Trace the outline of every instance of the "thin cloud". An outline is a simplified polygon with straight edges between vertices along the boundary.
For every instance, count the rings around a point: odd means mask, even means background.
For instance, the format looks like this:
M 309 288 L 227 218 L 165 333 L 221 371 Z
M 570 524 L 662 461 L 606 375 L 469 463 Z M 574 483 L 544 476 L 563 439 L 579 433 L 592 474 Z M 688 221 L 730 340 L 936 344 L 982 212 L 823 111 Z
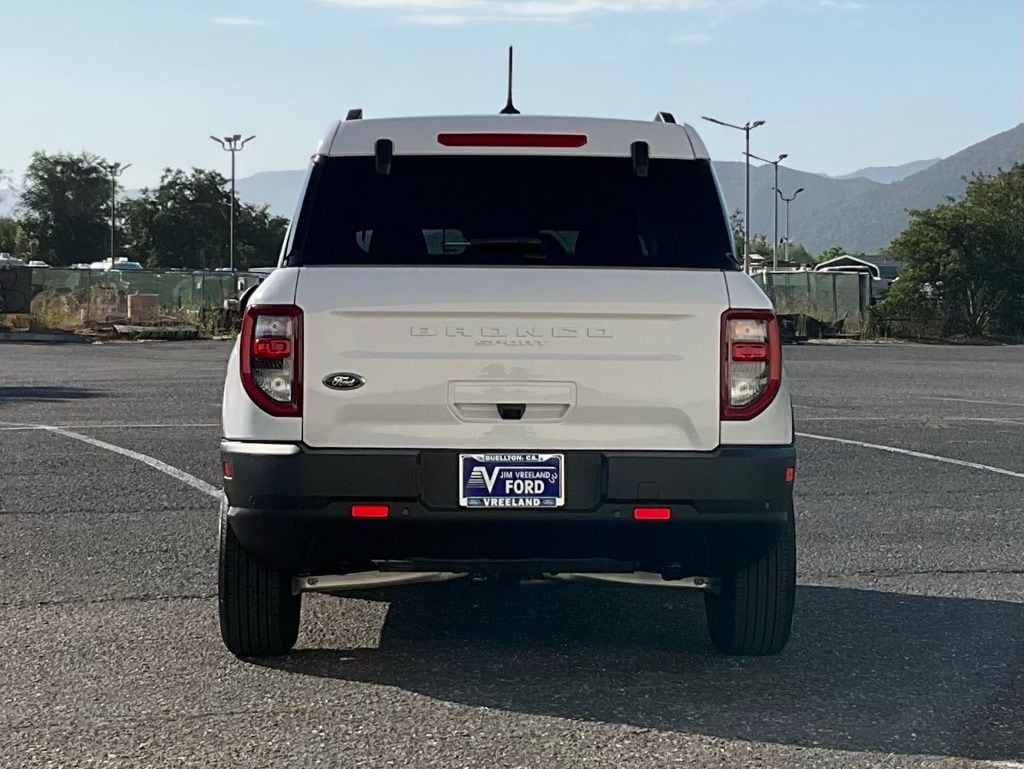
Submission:
M 663 12 L 681 12 L 690 14 L 710 24 L 718 24 L 733 16 L 763 4 L 768 0 L 317 0 L 322 3 L 345 7 L 391 12 L 410 22 L 437 25 L 450 25 L 478 21 L 566 22 L 600 15 L 621 14 L 646 14 Z
M 405 20 L 413 23 L 434 26 L 459 26 L 467 23 L 473 20 L 471 17 L 453 13 L 422 13 L 420 14 L 412 14 L 405 17 Z
M 820 7 L 841 10 L 853 11 L 866 9 L 867 5 L 859 0 L 818 0 L 818 6 Z
M 679 33 L 670 37 L 669 42 L 673 44 L 705 44 L 713 41 L 713 36 L 706 33 Z
M 217 17 L 213 19 L 213 23 L 220 25 L 236 27 L 264 27 L 269 25 L 269 22 L 265 20 L 245 17 Z

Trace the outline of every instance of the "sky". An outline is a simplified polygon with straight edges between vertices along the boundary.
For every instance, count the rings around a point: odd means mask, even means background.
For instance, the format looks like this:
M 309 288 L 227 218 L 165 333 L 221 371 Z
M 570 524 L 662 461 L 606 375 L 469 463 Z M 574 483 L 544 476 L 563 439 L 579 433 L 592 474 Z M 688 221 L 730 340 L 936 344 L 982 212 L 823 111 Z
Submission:
M 715 159 L 742 160 L 742 134 L 701 121 L 704 114 L 734 123 L 765 119 L 752 138 L 755 155 L 790 154 L 790 166 L 838 175 L 871 165 L 888 165 L 950 154 L 1022 121 L 1022 0 L 243 0 L 0 0 L 0 166 L 18 181 L 33 151 L 90 151 L 131 166 L 122 179 L 127 188 L 156 185 L 164 167 L 229 169 L 229 158 L 208 135 L 256 135 L 239 157 L 239 177 L 260 171 L 303 168 L 328 124 L 356 106 L 368 116 L 496 113 L 504 103 L 506 46 L 516 45 L 516 104 L 524 113 L 651 118 L 661 109 L 697 126 Z

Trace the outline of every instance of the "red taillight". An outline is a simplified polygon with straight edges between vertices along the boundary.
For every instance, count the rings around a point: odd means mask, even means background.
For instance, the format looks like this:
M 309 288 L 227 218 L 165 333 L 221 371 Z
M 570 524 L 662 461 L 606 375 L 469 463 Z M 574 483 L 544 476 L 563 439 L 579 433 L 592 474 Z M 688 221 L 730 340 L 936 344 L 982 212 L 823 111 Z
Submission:
M 254 305 L 247 309 L 242 323 L 240 353 L 240 370 L 243 387 L 254 403 L 272 416 L 301 416 L 302 380 L 302 312 L 295 305 Z
M 784 477 L 786 484 L 793 484 L 795 480 L 795 467 L 789 467 L 785 469 Z
M 234 472 L 233 471 L 233 464 L 230 460 L 226 460 L 222 462 L 222 467 L 223 477 L 225 480 L 229 480 L 233 479 Z
M 351 509 L 351 516 L 357 518 L 388 518 L 390 510 L 388 505 L 360 504 L 354 504 Z
M 762 362 L 768 360 L 769 355 L 767 345 L 759 343 L 736 343 L 732 345 L 731 354 L 731 360 L 738 362 Z
M 671 517 L 671 509 L 666 507 L 636 507 L 633 512 L 633 516 L 635 520 L 669 520 Z
M 287 358 L 291 356 L 292 349 L 291 340 L 288 338 L 258 338 L 254 340 L 252 351 L 252 356 L 256 358 L 272 360 Z
M 721 419 L 726 420 L 748 420 L 763 412 L 774 399 L 780 387 L 782 366 L 778 322 L 773 312 L 762 310 L 728 310 L 722 316 L 721 388 Z
M 588 136 L 580 134 L 529 133 L 439 133 L 436 138 L 440 145 L 452 147 L 506 147 L 529 148 L 533 147 L 570 148 L 578 148 L 587 144 Z

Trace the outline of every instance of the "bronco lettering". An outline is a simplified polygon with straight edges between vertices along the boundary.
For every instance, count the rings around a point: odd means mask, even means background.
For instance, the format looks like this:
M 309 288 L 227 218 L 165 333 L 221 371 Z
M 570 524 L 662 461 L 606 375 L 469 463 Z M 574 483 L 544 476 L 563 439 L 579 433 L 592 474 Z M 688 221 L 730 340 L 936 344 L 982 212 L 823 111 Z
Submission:
M 614 338 L 613 328 L 602 326 L 580 327 L 570 326 L 543 327 L 535 326 L 515 326 L 489 325 L 480 327 L 459 325 L 440 327 L 415 325 L 410 327 L 410 335 L 414 337 L 435 337 L 443 335 L 452 338 L 482 338 L 498 340 L 513 337 L 521 339 L 558 338 L 574 338 L 609 339 Z

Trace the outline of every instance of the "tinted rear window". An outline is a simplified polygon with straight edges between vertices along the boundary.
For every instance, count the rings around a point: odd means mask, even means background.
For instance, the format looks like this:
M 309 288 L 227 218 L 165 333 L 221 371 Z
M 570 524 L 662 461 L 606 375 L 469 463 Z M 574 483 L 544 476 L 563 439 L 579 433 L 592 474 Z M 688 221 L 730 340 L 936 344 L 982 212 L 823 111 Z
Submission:
M 708 161 L 652 160 L 646 179 L 635 175 L 630 158 L 556 157 L 396 156 L 389 175 L 377 175 L 372 157 L 327 158 L 314 167 L 288 261 L 290 265 L 420 265 L 637 267 L 736 269 L 724 214 Z

